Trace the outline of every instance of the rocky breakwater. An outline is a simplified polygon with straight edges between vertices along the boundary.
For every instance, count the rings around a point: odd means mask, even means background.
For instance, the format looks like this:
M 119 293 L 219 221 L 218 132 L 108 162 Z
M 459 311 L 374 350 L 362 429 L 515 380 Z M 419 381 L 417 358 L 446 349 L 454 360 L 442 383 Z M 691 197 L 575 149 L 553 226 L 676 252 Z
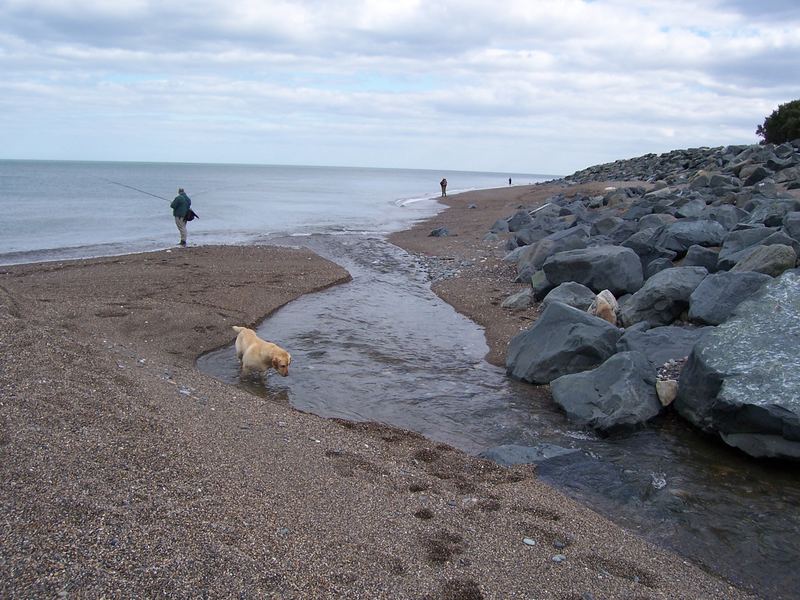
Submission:
M 510 341 L 506 369 L 512 377 L 535 384 L 550 384 L 554 399 L 575 423 L 605 431 L 640 425 L 667 410 L 675 410 L 689 422 L 753 456 L 800 459 L 800 281 L 797 268 L 800 237 L 800 139 L 790 144 L 681 150 L 593 167 L 566 178 L 566 184 L 596 181 L 640 181 L 636 185 L 609 186 L 601 196 L 561 193 L 536 210 L 524 207 L 493 225 L 487 239 L 506 239 L 506 261 L 516 266 L 518 281 L 530 282 L 531 288 L 506 304 L 509 308 L 540 300 L 544 309 L 535 323 Z

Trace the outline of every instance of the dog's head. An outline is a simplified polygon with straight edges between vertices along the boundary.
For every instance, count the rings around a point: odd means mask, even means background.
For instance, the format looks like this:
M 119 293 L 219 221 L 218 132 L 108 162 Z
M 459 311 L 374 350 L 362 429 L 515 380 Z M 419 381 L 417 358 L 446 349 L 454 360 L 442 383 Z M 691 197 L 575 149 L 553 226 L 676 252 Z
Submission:
M 279 374 L 285 377 L 288 376 L 288 369 L 291 362 L 291 355 L 287 352 L 285 350 L 279 349 L 272 358 L 272 366 Z

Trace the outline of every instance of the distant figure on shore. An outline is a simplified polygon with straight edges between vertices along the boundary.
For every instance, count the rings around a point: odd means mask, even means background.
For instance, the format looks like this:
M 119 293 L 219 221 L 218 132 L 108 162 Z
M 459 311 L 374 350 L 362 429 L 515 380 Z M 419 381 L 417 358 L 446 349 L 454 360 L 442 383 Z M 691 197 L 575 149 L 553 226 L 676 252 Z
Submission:
M 512 184 L 512 178 L 509 178 L 508 181 L 510 187 Z
M 447 182 L 446 178 L 443 178 L 440 183 L 441 189 L 441 195 L 442 197 L 446 197 L 446 192 Z
M 175 222 L 180 234 L 179 246 L 186 246 L 187 232 L 187 217 L 190 211 L 191 201 L 185 192 L 183 188 L 179 188 L 177 197 L 175 197 L 170 206 L 173 210 L 173 214 Z

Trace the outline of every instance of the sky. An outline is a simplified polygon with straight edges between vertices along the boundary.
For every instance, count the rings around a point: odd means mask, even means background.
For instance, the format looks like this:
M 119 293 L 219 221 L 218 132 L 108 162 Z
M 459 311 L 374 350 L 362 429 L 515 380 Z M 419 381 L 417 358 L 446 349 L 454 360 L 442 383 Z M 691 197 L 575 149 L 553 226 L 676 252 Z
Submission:
M 800 98 L 800 0 L 326 0 L 0 0 L 0 158 L 17 159 L 294 164 L 464 170 L 565 175 L 592 165 L 680 148 L 757 143 L 756 128 L 780 104 Z

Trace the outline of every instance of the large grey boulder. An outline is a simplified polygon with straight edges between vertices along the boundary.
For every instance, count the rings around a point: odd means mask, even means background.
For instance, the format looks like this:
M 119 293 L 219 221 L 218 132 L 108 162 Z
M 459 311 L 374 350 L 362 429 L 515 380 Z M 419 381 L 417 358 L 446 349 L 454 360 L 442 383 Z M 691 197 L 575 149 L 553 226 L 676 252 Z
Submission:
M 507 238 L 506 245 L 506 249 L 510 251 L 518 247 L 530 245 L 530 244 L 543 238 L 547 234 L 543 232 L 539 232 L 533 229 L 528 228 L 524 228 L 514 232 Z
M 776 228 L 758 227 L 733 231 L 727 234 L 724 239 L 720 251 L 719 258 L 722 259 L 735 254 L 745 249 L 761 243 L 765 239 L 777 231 Z
M 662 326 L 644 330 L 634 328 L 624 333 L 617 343 L 618 352 L 633 352 L 643 355 L 649 362 L 653 368 L 654 375 L 659 368 L 669 361 L 683 359 L 688 356 L 696 343 L 711 327 L 690 327 Z
M 791 167 L 780 171 L 775 178 L 776 183 L 789 183 L 793 182 L 800 181 L 800 167 Z
M 794 165 L 795 161 L 790 157 L 780 158 L 773 154 L 766 160 L 766 167 L 774 172 L 778 172 L 788 168 Z
M 526 227 L 514 232 L 512 237 L 510 238 L 516 246 L 529 246 L 539 241 L 548 235 L 548 232 L 531 227 Z
M 533 291 L 531 287 L 527 287 L 527 288 L 517 292 L 509 296 L 501 303 L 501 307 L 504 308 L 516 310 L 523 310 L 529 307 L 533 299 Z
M 603 235 L 608 235 L 621 224 L 625 221 L 620 217 L 612 215 L 606 215 L 595 221 L 591 226 L 590 233 L 592 236 Z
M 532 327 L 514 337 L 509 344 L 506 363 L 507 373 L 514 378 L 536 384 L 545 384 L 563 375 L 574 373 L 597 367 L 616 352 L 616 343 L 621 334 L 620 330 L 604 320 L 577 309 L 558 302 L 552 302 L 543 312 Z
M 654 242 L 656 246 L 665 248 L 676 252 L 680 255 L 684 254 L 691 245 L 710 246 L 718 246 L 722 244 L 727 232 L 724 226 L 715 220 L 700 220 L 690 221 L 680 220 L 666 226 Z
M 676 209 L 675 216 L 679 218 L 697 218 L 701 216 L 706 209 L 706 203 L 702 200 L 698 198 L 694 198 L 689 200 L 685 203 Z
M 765 199 L 754 199 L 755 206 L 747 222 L 754 224 L 761 223 L 768 227 L 777 227 L 781 226 L 784 218 L 788 213 L 797 211 L 800 207 L 797 200 L 793 199 L 767 198 Z
M 752 254 L 758 246 L 766 246 L 779 244 L 793 247 L 797 253 L 800 249 L 798 242 L 782 231 L 774 228 L 757 227 L 753 229 L 732 232 L 722 246 L 718 260 L 718 270 L 728 270 Z
M 710 187 L 716 190 L 737 190 L 741 188 L 742 183 L 738 178 L 717 173 L 711 175 L 709 183 Z
M 800 242 L 800 212 L 794 211 L 786 214 L 783 220 L 783 228 L 785 233 L 796 241 Z
M 794 268 L 797 261 L 797 255 L 795 251 L 791 246 L 776 244 L 775 245 L 761 246 L 756 247 L 754 251 L 738 262 L 731 270 L 731 272 L 745 272 L 749 271 L 763 273 L 775 277 L 790 269 Z
M 719 222 L 726 230 L 730 231 L 740 222 L 750 217 L 748 213 L 734 206 L 725 204 L 720 206 L 711 206 L 706 208 L 700 218 L 708 220 L 713 220 Z
M 671 260 L 675 259 L 677 255 L 676 251 L 669 250 L 658 245 L 658 240 L 665 227 L 651 228 L 638 231 L 620 244 L 631 249 L 639 256 L 643 269 L 646 270 L 648 265 L 653 261 L 657 259 L 664 258 Z
M 749 187 L 754 185 L 768 177 L 773 173 L 771 171 L 760 165 L 753 165 L 753 167 L 743 169 L 739 176 L 744 177 L 744 185 Z
M 530 282 L 534 298 L 537 301 L 541 301 L 555 286 L 550 282 L 547 279 L 544 271 L 538 270 L 530 277 Z
M 766 282 L 771 280 L 770 275 L 754 272 L 723 272 L 710 275 L 703 280 L 690 296 L 688 317 L 692 321 L 712 325 L 718 325 L 726 321 L 738 305 L 759 290 Z
M 710 186 L 711 174 L 704 170 L 700 170 L 694 177 L 692 177 L 689 183 L 689 189 L 695 190 Z
M 569 306 L 585 311 L 590 307 L 596 296 L 595 292 L 580 283 L 574 282 L 564 282 L 549 292 L 542 301 L 542 306 L 545 307 L 553 302 L 560 302 Z
M 515 232 L 525 228 L 530 225 L 533 221 L 532 217 L 527 210 L 519 210 L 507 221 L 508 231 Z
M 673 262 L 666 258 L 658 258 L 648 263 L 645 272 L 645 280 L 650 278 L 657 273 L 664 270 L 671 268 L 675 266 Z
M 581 283 L 596 292 L 608 289 L 616 296 L 634 292 L 643 286 L 643 272 L 640 260 L 636 253 L 627 247 L 613 246 L 598 246 L 589 248 L 560 252 L 548 258 L 543 265 L 543 269 L 549 281 L 556 285 L 569 281 Z
M 648 203 L 640 200 L 632 205 L 620 215 L 625 220 L 635 222 L 644 217 L 651 214 L 654 208 Z
M 655 390 L 656 374 L 645 357 L 635 352 L 622 352 L 611 357 L 599 367 L 590 371 L 562 376 L 551 382 L 551 391 L 555 402 L 564 409 L 569 419 L 576 424 L 602 430 L 608 430 L 639 425 L 658 415 L 662 407 Z
M 492 226 L 489 231 L 493 233 L 504 233 L 509 232 L 509 222 L 505 219 L 498 219 Z
M 641 321 L 646 321 L 652 326 L 671 324 L 681 313 L 689 307 L 689 299 L 692 293 L 708 274 L 707 270 L 702 267 L 676 267 L 658 272 L 645 282 L 642 288 L 631 296 L 622 306 L 620 315 L 623 326 L 627 327 Z
M 766 246 L 779 244 L 783 245 L 790 246 L 794 249 L 796 253 L 800 253 L 800 242 L 791 237 L 783 230 L 778 230 L 763 240 L 759 245 L 763 245 Z
M 681 266 L 700 266 L 706 268 L 710 274 L 717 271 L 718 253 L 716 250 L 696 245 L 692 245 L 688 250 Z
M 525 269 L 540 269 L 546 259 L 558 252 L 587 247 L 587 242 L 589 235 L 585 228 L 580 226 L 550 234 L 530 247 L 531 251 L 521 254 L 518 264 L 518 273 Z
M 732 317 L 699 340 L 690 356 L 679 380 L 679 391 L 675 405 L 681 415 L 705 431 L 718 433 L 726 443 L 756 457 L 776 457 L 800 459 L 800 354 L 797 350 L 800 337 L 800 273 L 795 269 L 765 284 L 757 293 L 737 307 Z
M 630 236 L 638 231 L 638 226 L 636 222 L 628 220 L 624 220 L 622 223 L 606 234 L 606 237 L 611 240 L 613 245 L 619 245 Z M 600 244 L 592 244 L 595 245 L 602 245 Z
M 665 213 L 659 213 L 655 214 L 649 214 L 640 218 L 638 221 L 638 230 L 641 231 L 647 229 L 653 229 L 673 223 L 677 220 L 675 216 Z
M 506 253 L 502 260 L 507 263 L 512 264 L 517 264 L 521 260 L 521 256 L 526 252 L 530 252 L 531 248 L 524 246 L 516 246 Z

